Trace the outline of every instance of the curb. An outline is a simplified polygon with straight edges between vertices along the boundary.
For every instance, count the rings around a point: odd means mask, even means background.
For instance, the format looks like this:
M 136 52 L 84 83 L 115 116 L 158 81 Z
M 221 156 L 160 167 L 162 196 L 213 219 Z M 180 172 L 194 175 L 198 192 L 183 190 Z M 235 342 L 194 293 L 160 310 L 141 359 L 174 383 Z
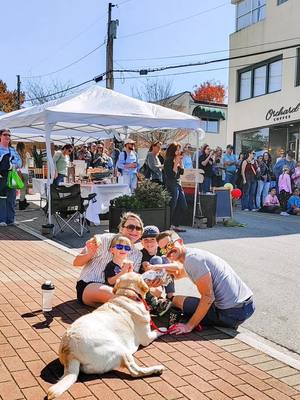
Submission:
M 228 335 L 237 339 L 262 352 L 283 363 L 300 371 L 300 355 L 287 349 L 282 346 L 277 344 L 242 327 L 239 327 L 237 331 L 227 328 L 217 327 L 215 328 L 219 330 Z

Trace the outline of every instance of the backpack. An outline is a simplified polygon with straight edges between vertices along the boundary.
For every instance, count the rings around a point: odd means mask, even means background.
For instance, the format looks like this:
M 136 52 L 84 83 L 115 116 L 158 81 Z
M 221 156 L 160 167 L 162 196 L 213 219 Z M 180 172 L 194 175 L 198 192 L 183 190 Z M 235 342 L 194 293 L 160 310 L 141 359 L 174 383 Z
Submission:
M 147 160 L 147 156 L 144 163 L 140 169 L 139 171 L 146 179 L 150 179 L 151 177 L 151 170 L 148 165 Z

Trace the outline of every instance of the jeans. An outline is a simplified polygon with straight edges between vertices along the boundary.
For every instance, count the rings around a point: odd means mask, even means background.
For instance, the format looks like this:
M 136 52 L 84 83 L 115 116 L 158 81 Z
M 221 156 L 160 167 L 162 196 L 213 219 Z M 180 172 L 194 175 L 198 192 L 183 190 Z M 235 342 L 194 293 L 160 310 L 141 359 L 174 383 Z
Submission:
M 5 198 L 0 198 L 0 222 L 5 222 L 3 223 L 11 224 L 15 222 L 15 218 L 16 198 L 16 190 L 14 189 L 7 189 L 7 197 Z
M 167 185 L 167 189 L 171 196 L 170 206 L 171 210 L 171 225 L 174 225 L 175 227 L 180 225 L 181 217 L 185 215 L 184 214 L 187 209 L 187 204 L 186 200 L 185 195 L 182 188 L 178 183 L 171 185 Z
M 134 192 L 137 186 L 137 175 L 134 173 L 130 174 L 123 174 L 123 183 L 128 185 L 132 193 Z
M 236 173 L 234 172 L 235 173 L 226 172 L 225 175 L 225 183 L 230 183 L 234 186 L 235 186 L 236 180 Z
M 252 298 L 249 298 L 243 303 L 238 307 L 231 308 L 227 309 L 219 309 L 213 304 L 210 308 L 205 316 L 200 323 L 201 325 L 206 326 L 215 326 L 226 327 L 235 329 L 246 320 L 251 317 L 255 310 L 255 306 Z M 199 304 L 200 299 L 195 297 L 188 297 L 184 300 L 183 307 L 183 312 L 186 317 L 190 318 L 195 312 Z
M 268 194 L 270 186 L 270 182 L 267 182 L 260 180 L 257 183 L 256 202 L 256 206 L 257 208 L 261 208 L 263 206 L 264 202 L 265 199 Z
M 212 178 L 207 176 L 204 176 L 204 180 L 202 184 L 202 192 L 205 193 L 209 192 L 211 189 L 212 182 Z
M 247 184 L 243 184 L 243 189 L 242 191 L 243 193 L 241 201 L 242 205 L 242 210 L 247 209 L 251 210 L 255 208 L 255 194 L 257 183 L 257 181 L 249 181 L 245 183 Z
M 64 180 L 65 176 L 61 174 L 57 174 L 59 175 L 54 179 L 53 184 L 57 186 L 59 186 L 59 184 L 64 182 Z

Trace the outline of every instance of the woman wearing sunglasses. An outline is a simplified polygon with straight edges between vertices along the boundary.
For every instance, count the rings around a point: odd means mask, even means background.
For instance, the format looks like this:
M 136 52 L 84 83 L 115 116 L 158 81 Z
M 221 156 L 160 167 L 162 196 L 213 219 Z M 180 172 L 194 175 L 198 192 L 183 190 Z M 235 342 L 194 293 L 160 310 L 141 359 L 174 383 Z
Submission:
M 21 159 L 19 155 L 15 149 L 11 145 L 11 134 L 9 130 L 5 129 L 0 131 L 0 226 L 14 225 L 15 219 L 16 197 L 16 190 L 7 188 L 7 184 L 8 172 L 12 167 L 18 169 L 21 167 L 22 163 Z
M 110 233 L 100 235 L 96 235 L 91 239 L 87 241 L 85 247 L 80 254 L 75 257 L 73 265 L 77 267 L 83 267 L 81 274 L 76 286 L 78 302 L 91 306 L 95 306 L 105 302 L 112 298 L 112 287 L 105 283 L 105 270 L 107 266 L 113 259 L 113 253 L 124 256 L 133 263 L 133 271 L 138 272 L 140 268 L 142 257 L 142 252 L 133 245 L 142 238 L 143 230 L 143 222 L 139 216 L 131 212 L 128 212 L 122 215 L 119 227 L 119 234 L 125 237 L 129 241 L 125 243 L 118 241 L 114 244 L 113 240 L 115 235 Z M 120 257 L 117 263 L 120 262 Z
M 172 238 L 173 233 L 170 230 L 157 235 L 157 241 L 162 253 L 166 255 L 171 262 L 178 262 L 183 266 L 183 270 L 178 270 L 175 278 L 181 278 L 187 275 L 196 286 L 199 292 L 200 297 L 184 296 L 174 296 L 173 301 L 173 305 L 182 310 L 184 314 L 189 320 L 185 323 L 179 323 L 173 326 L 172 334 L 182 334 L 190 332 L 200 324 L 206 326 L 221 326 L 235 329 L 253 314 L 255 310 L 253 299 L 253 293 L 226 261 L 218 257 L 213 254 L 198 248 L 188 248 L 184 246 L 180 238 Z M 165 269 L 170 272 L 166 264 Z

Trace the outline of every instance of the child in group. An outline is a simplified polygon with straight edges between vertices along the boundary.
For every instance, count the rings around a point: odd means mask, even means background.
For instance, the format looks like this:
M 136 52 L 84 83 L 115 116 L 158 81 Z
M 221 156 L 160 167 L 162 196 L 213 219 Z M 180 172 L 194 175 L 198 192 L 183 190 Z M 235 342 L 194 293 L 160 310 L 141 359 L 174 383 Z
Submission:
M 293 194 L 289 199 L 287 205 L 287 212 L 292 215 L 295 215 L 300 216 L 300 190 L 299 188 L 295 188 L 293 192 Z
M 280 203 L 277 197 L 276 192 L 276 188 L 274 187 L 269 190 L 269 194 L 266 197 L 264 201 L 263 207 L 259 210 L 260 212 L 273 213 L 280 213 L 281 211 Z
M 290 172 L 289 168 L 285 166 L 281 175 L 279 176 L 278 185 L 279 198 L 282 211 L 285 212 L 287 208 L 287 203 L 290 196 L 292 192 L 291 185 L 291 181 Z
M 142 264 L 139 272 L 143 273 L 147 270 L 155 268 L 151 266 L 155 264 L 160 264 L 169 263 L 168 259 L 164 257 L 159 257 L 160 251 L 156 240 L 156 236 L 160 233 L 159 229 L 155 226 L 145 226 L 143 234 L 141 241 L 143 247 L 142 252 L 143 255 L 142 260 Z M 160 316 L 162 316 L 172 305 L 171 301 L 174 295 L 175 290 L 173 278 L 172 281 L 164 287 L 166 294 L 166 299 L 159 298 L 162 294 L 162 288 L 160 287 L 147 293 L 146 298 L 147 303 L 151 306 L 151 312 Z
M 111 242 L 109 251 L 111 252 L 113 257 L 111 261 L 106 265 L 104 273 L 105 277 L 105 283 L 110 286 L 114 286 L 118 278 L 124 274 L 128 272 L 133 272 L 133 263 L 127 259 L 128 254 L 131 250 L 131 244 L 130 240 L 126 237 L 121 235 L 118 235 L 113 238 Z
M 297 166 L 296 166 L 294 174 L 292 175 L 292 179 L 295 187 L 299 189 L 300 189 L 300 161 L 298 161 Z

